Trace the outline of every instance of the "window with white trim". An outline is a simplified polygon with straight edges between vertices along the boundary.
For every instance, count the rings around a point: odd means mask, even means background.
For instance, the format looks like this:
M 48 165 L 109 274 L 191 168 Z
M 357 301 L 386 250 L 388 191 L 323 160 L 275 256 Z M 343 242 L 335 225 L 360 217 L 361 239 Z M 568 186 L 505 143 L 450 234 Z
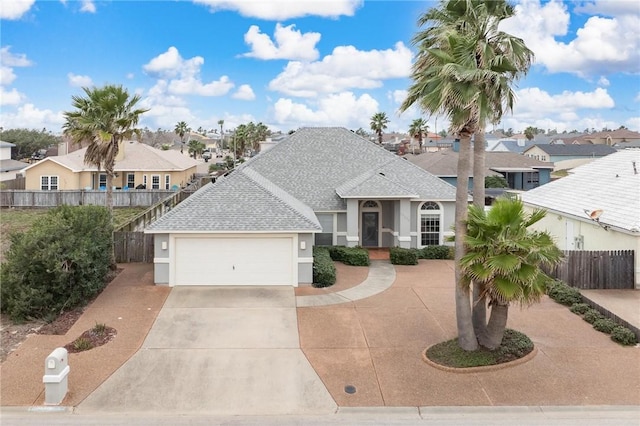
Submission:
M 160 189 L 160 175 L 152 175 L 151 178 L 152 182 L 152 186 L 151 189 Z
M 441 245 L 441 234 L 442 210 L 437 202 L 427 201 L 421 205 L 418 213 L 419 221 L 419 243 L 421 247 L 432 245 Z
M 127 174 L 127 187 L 131 189 L 133 189 L 135 186 L 135 174 Z
M 107 186 L 107 175 L 105 174 L 99 174 L 99 182 L 98 187 L 101 188 L 106 188 Z
M 164 186 L 166 190 L 169 190 L 170 188 L 170 177 L 172 177 L 168 174 L 166 174 L 165 177 L 165 181 Z
M 58 176 L 41 176 L 41 190 L 58 190 Z
M 147 187 L 147 175 L 143 175 L 143 185 L 146 190 Z

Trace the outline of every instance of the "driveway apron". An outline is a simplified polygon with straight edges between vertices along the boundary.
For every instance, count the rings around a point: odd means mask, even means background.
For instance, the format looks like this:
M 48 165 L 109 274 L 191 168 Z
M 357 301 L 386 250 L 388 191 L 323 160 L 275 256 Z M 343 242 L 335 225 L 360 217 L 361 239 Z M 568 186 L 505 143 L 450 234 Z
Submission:
M 140 350 L 83 402 L 77 408 L 78 412 L 105 412 L 193 413 L 262 415 L 295 414 L 328 414 L 336 411 L 336 404 L 301 350 L 299 341 L 294 290 L 289 287 L 174 287 Z

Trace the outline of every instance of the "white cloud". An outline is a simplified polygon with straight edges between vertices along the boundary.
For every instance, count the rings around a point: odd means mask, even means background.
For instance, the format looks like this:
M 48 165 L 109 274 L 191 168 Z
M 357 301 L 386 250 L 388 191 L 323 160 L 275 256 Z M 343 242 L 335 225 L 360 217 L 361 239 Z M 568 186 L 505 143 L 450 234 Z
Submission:
M 33 62 L 28 59 L 25 54 L 14 54 L 10 52 L 11 46 L 5 46 L 0 49 L 0 61 L 3 66 L 14 67 L 27 67 L 33 65 Z
M 19 19 L 32 7 L 36 0 L 3 0 L 0 9 L 0 19 L 15 20 Z
M 635 102 L 640 102 L 640 93 L 639 91 L 634 99 Z
M 156 76 L 169 81 L 165 88 L 169 94 L 186 95 L 215 96 L 221 96 L 227 94 L 234 86 L 227 76 L 222 76 L 217 80 L 212 81 L 208 83 L 203 83 L 200 78 L 200 69 L 204 63 L 204 58 L 197 56 L 187 60 L 182 58 L 179 52 L 175 47 L 171 46 L 166 52 L 159 55 L 143 66 L 143 69 L 151 75 Z
M 516 16 L 503 22 L 501 29 L 522 38 L 536 55 L 536 63 L 543 65 L 552 73 L 567 72 L 583 77 L 621 72 L 636 73 L 640 72 L 640 34 L 637 30 L 640 25 L 640 15 L 636 12 L 613 17 L 592 16 L 575 33 L 575 37 L 567 42 L 555 40 L 559 36 L 566 37 L 569 33 L 570 14 L 565 3 L 555 0 L 542 4 L 537 0 L 525 0 L 516 6 Z M 623 2 L 601 2 L 597 3 L 623 3 Z
M 274 105 L 274 120 L 277 124 L 284 125 L 307 126 L 344 126 L 350 128 L 368 128 L 370 117 L 378 111 L 379 105 L 376 100 L 366 93 L 357 98 L 351 91 L 326 95 L 313 103 L 299 103 L 287 98 L 279 98 Z
M 45 128 L 58 131 L 64 122 L 63 112 L 59 112 L 55 113 L 48 109 L 40 110 L 32 104 L 28 103 L 17 108 L 16 112 L 7 112 L 3 111 L 2 118 L 3 126 L 6 128 Z
M 633 0 L 620 0 L 614 1 L 608 0 L 610 1 L 600 1 L 586 2 L 583 4 L 579 4 L 575 7 L 574 12 L 579 13 L 596 14 L 608 16 L 615 16 L 629 14 L 638 14 L 640 11 L 637 2 Z
M 406 99 L 408 92 L 407 90 L 395 90 L 390 94 L 393 101 L 397 104 L 401 104 Z
M 0 85 L 10 85 L 16 78 L 16 76 L 12 68 L 3 66 L 0 66 Z
M 602 75 L 598 81 L 598 85 L 603 87 L 607 87 L 610 85 L 610 81 L 605 77 L 603 76 Z
M 255 95 L 250 85 L 244 84 L 243 83 L 238 89 L 232 96 L 232 98 L 241 100 L 245 100 L 250 101 L 255 99 Z
M 14 88 L 8 91 L 2 86 L 0 86 L 0 105 L 16 105 L 21 103 L 25 96 Z M 3 121 L 4 119 L 4 112 L 3 114 Z
M 93 82 L 91 78 L 89 76 L 77 75 L 76 75 L 72 73 L 68 73 L 67 75 L 68 79 L 70 85 L 76 87 L 88 87 L 93 86 Z
M 640 116 L 636 116 L 638 117 L 634 117 L 630 118 L 624 123 L 626 127 L 628 127 L 630 129 L 634 129 L 637 131 L 639 128 L 640 130 Z
M 268 1 L 242 0 L 193 0 L 194 3 L 201 4 L 208 6 L 211 12 L 215 12 L 225 10 L 235 11 L 246 17 L 279 21 L 307 16 L 316 16 L 332 18 L 336 18 L 342 16 L 353 16 L 355 12 L 364 2 L 363 0 L 290 0 Z
M 80 11 L 82 12 L 91 13 L 95 13 L 96 11 L 96 7 L 93 1 L 94 0 L 82 0 L 81 5 Z
M 317 59 L 319 55 L 316 45 L 321 37 L 321 33 L 310 32 L 303 34 L 298 30 L 295 30 L 295 25 L 291 25 L 284 27 L 279 23 L 276 26 L 274 34 L 274 41 L 266 34 L 261 33 L 258 26 L 252 25 L 244 36 L 245 43 L 251 47 L 251 52 L 244 54 L 243 56 L 266 60 L 275 59 L 282 59 L 311 61 Z
M 133 79 L 135 76 L 135 74 L 133 73 L 127 73 L 126 76 L 127 79 Z
M 360 51 L 352 46 L 337 46 L 330 55 L 325 56 L 322 60 L 309 63 L 294 61 L 288 63 L 283 72 L 269 83 L 269 89 L 283 93 L 290 96 L 307 97 L 313 97 L 320 93 L 335 93 L 354 88 L 367 89 L 382 87 L 382 80 L 393 78 L 402 78 L 410 76 L 412 53 L 402 42 L 397 42 L 393 49 L 382 50 Z

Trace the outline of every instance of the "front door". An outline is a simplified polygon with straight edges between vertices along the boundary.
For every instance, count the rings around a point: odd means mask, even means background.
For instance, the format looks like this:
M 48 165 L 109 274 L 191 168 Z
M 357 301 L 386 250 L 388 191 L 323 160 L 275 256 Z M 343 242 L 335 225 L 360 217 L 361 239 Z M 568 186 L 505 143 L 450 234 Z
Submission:
M 362 212 L 362 247 L 379 247 L 379 241 L 378 237 L 379 235 L 378 230 L 379 212 Z

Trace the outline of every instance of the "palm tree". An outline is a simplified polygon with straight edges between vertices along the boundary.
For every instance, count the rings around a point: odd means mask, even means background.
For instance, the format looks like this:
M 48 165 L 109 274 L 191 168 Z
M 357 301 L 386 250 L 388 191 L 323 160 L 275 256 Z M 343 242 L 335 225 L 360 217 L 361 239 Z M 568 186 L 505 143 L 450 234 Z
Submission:
M 421 118 L 413 120 L 410 126 L 409 131 L 409 135 L 417 139 L 422 152 L 423 139 L 423 135 L 428 132 L 429 127 L 426 121 Z
M 179 152 L 183 153 L 184 143 L 185 145 L 184 138 L 185 134 L 189 133 L 191 130 L 188 126 L 186 122 L 182 121 L 181 121 L 176 124 L 174 131 L 177 135 L 179 135 L 181 142 L 181 151 Z
M 141 132 L 136 127 L 142 114 L 149 110 L 135 107 L 140 100 L 140 95 L 130 96 L 127 90 L 120 85 L 107 85 L 99 88 L 83 88 L 86 97 L 72 95 L 72 104 L 74 111 L 64 112 L 65 122 L 63 126 L 64 134 L 75 143 L 88 143 L 84 158 L 85 163 L 96 166 L 100 170 L 104 170 L 107 176 L 106 189 L 106 204 L 109 209 L 113 210 L 113 193 L 112 193 L 115 162 L 120 146 L 123 141 L 136 135 L 140 138 Z
M 223 149 L 224 147 L 224 136 L 223 129 L 224 121 L 223 119 L 219 119 L 217 123 L 220 127 L 220 138 L 221 144 L 220 149 Z
M 370 128 L 378 135 L 378 140 L 379 144 L 382 144 L 382 138 L 383 132 L 387 127 L 389 120 L 385 112 L 377 112 L 371 118 Z
M 498 31 L 500 21 L 513 15 L 514 9 L 503 0 L 490 1 L 474 0 L 442 0 L 439 6 L 428 11 L 419 18 L 419 26 L 429 25 L 427 29 L 418 33 L 413 40 L 418 49 L 412 72 L 413 82 L 401 107 L 402 112 L 416 103 L 424 110 L 435 115 L 445 114 L 451 122 L 450 130 L 460 138 L 456 202 L 455 238 L 456 280 L 456 310 L 459 345 L 466 350 L 474 350 L 478 347 L 475 329 L 482 331 L 486 326 L 480 317 L 474 325 L 469 297 L 469 283 L 460 271 L 460 261 L 465 252 L 464 245 L 465 224 L 467 213 L 467 192 L 470 163 L 470 140 L 474 133 L 483 135 L 486 121 L 497 122 L 505 110 L 511 110 L 514 100 L 514 94 L 511 86 L 514 80 L 524 74 L 530 65 L 533 55 L 521 40 Z M 477 154 L 483 157 L 477 163 L 480 168 L 484 155 L 484 143 L 480 135 L 476 140 Z M 480 185 L 477 197 L 484 205 L 483 171 L 476 178 Z
M 206 147 L 205 144 L 200 141 L 193 139 L 189 141 L 188 146 L 188 153 L 193 156 L 194 159 L 196 159 L 198 155 L 202 155 L 203 152 Z
M 271 132 L 266 125 L 260 122 L 255 125 L 253 136 L 252 147 L 255 152 L 258 152 L 260 149 L 260 142 L 265 141 L 267 137 L 271 134 Z
M 527 140 L 531 141 L 535 137 L 536 133 L 536 129 L 534 127 L 530 126 L 529 126 L 524 130 L 524 134 Z
M 553 266 L 561 260 L 562 254 L 549 233 L 529 230 L 530 226 L 541 220 L 547 213 L 543 210 L 536 210 L 529 214 L 525 213 L 522 202 L 516 199 L 499 198 L 488 212 L 474 205 L 470 206 L 465 241 L 469 251 L 460 260 L 465 279 L 483 284 L 484 295 L 489 299 L 491 313 L 487 328 L 487 341 L 482 345 L 493 350 L 500 345 L 507 322 L 509 304 L 514 302 L 523 305 L 529 305 L 540 300 L 545 291 L 546 283 L 552 279 L 542 271 L 541 266 Z

